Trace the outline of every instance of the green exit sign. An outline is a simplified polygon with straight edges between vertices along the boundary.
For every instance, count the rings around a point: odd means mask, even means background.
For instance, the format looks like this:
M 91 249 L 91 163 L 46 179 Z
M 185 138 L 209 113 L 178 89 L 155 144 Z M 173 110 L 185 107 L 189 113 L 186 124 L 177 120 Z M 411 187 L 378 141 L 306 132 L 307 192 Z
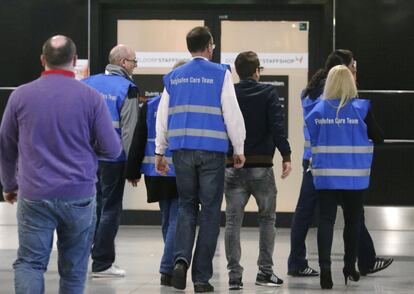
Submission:
M 307 23 L 305 22 L 301 22 L 303 23 L 299 23 L 299 30 L 302 31 L 307 31 Z

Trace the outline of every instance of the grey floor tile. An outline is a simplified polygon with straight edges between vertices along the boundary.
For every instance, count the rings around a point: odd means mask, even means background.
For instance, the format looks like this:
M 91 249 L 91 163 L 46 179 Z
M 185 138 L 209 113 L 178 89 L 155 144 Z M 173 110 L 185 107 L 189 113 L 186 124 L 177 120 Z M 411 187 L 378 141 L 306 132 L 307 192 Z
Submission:
M 234 291 L 230 293 L 278 293 L 282 294 L 319 293 L 414 293 L 414 280 L 413 276 L 414 268 L 414 231 L 407 230 L 401 231 L 377 230 L 371 230 L 378 255 L 389 255 L 394 257 L 395 261 L 388 269 L 368 277 L 364 277 L 357 283 L 351 282 L 346 286 L 341 272 L 343 249 L 341 230 L 335 230 L 332 259 L 334 287 L 333 291 L 322 291 L 319 286 L 319 278 L 294 278 L 286 275 L 287 269 L 286 262 L 290 247 L 290 229 L 278 229 L 274 254 L 275 270 L 276 274 L 286 282 L 279 288 L 269 288 L 259 287 L 254 285 L 257 270 L 256 263 L 258 251 L 258 228 L 242 228 L 242 264 L 245 269 L 243 279 L 245 286 L 243 291 Z M 127 271 L 127 277 L 116 279 L 94 279 L 88 278 L 86 293 L 113 294 L 176 293 L 193 293 L 192 283 L 189 276 L 186 291 L 177 291 L 173 289 L 159 286 L 159 279 L 158 268 L 163 246 L 160 228 L 156 227 L 124 227 L 120 228 L 117 243 L 117 258 L 116 263 Z M 16 256 L 17 236 L 17 229 L 16 225 L 4 226 L 0 225 L 0 293 L 14 293 L 12 264 Z M 227 286 L 228 281 L 222 229 L 214 262 L 214 275 L 211 282 L 216 287 L 216 293 L 229 293 Z M 54 249 L 46 277 L 46 293 L 57 293 L 58 285 L 58 276 L 56 262 L 56 252 Z M 310 229 L 307 245 L 310 265 L 317 269 L 316 229 Z

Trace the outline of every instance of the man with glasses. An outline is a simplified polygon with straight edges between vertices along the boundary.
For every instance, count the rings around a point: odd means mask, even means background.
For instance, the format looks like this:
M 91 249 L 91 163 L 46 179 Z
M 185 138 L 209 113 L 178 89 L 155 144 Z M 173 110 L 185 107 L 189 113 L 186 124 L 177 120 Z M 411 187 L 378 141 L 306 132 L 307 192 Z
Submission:
M 134 50 L 124 45 L 117 45 L 109 53 L 109 63 L 106 67 L 105 73 L 91 76 L 83 81 L 97 90 L 101 93 L 112 116 L 112 124 L 122 141 L 123 151 L 117 159 L 99 158 L 98 167 L 97 200 L 97 226 L 92 251 L 92 277 L 121 277 L 125 275 L 125 270 L 119 268 L 113 264 L 115 260 L 115 239 L 120 221 L 125 181 L 124 173 L 126 158 L 132 139 L 135 126 L 137 121 L 139 104 L 138 97 L 138 88 L 132 79 L 133 70 L 138 66 Z
M 229 290 L 241 290 L 243 286 L 242 280 L 243 268 L 240 264 L 241 255 L 240 236 L 240 231 L 243 219 L 244 209 L 251 195 L 255 198 L 258 208 L 258 221 L 260 229 L 258 268 L 258 273 L 256 277 L 256 285 L 265 286 L 279 286 L 284 282 L 273 273 L 273 256 L 275 236 L 275 224 L 276 196 L 277 192 L 273 170 L 273 157 L 276 147 L 283 157 L 282 168 L 282 179 L 286 178 L 291 172 L 290 146 L 285 133 L 285 119 L 276 88 L 272 85 L 259 83 L 260 73 L 263 69 L 260 64 L 257 54 L 251 51 L 241 53 L 236 57 L 235 64 L 236 71 L 240 78 L 240 82 L 234 85 L 238 102 L 244 118 L 246 129 L 246 140 L 244 146 L 246 161 L 242 169 L 231 168 L 232 158 L 229 153 L 228 164 L 225 173 L 226 225 L 225 232 L 225 250 L 228 263 L 227 267 L 229 271 Z
M 172 71 L 164 77 L 164 89 L 158 110 L 156 124 L 156 142 L 155 159 L 157 172 L 166 175 L 169 169 L 165 155 L 167 148 L 173 152 L 173 160 L 179 197 L 179 207 L 176 231 L 175 248 L 175 264 L 172 275 L 172 285 L 178 289 L 185 289 L 187 270 L 191 263 L 193 246 L 195 240 L 197 217 L 199 220 L 199 230 L 193 258 L 192 277 L 195 292 L 211 292 L 215 289 L 209 282 L 213 273 L 213 260 L 220 228 L 220 211 L 223 195 L 225 160 L 230 138 L 234 151 L 233 156 L 235 168 L 241 168 L 244 163 L 243 149 L 245 134 L 243 117 L 238 106 L 230 71 L 226 65 L 211 63 L 214 45 L 210 30 L 206 27 L 195 27 L 186 35 L 187 47 L 193 58 L 188 62 Z

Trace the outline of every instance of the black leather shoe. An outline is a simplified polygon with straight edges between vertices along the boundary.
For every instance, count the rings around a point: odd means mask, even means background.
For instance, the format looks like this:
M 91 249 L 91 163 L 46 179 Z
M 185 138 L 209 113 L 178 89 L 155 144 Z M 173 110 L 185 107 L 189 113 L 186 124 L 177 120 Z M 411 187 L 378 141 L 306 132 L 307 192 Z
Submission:
M 332 289 L 333 285 L 332 277 L 330 268 L 327 269 L 321 268 L 320 281 L 320 285 L 322 289 Z
M 197 293 L 214 292 L 214 287 L 209 283 L 201 284 L 194 284 L 194 291 Z
M 177 262 L 174 267 L 172 275 L 171 283 L 173 287 L 180 290 L 184 290 L 186 288 L 187 270 L 187 264 L 183 261 L 177 261 Z
M 345 281 L 345 285 L 347 285 L 348 277 L 349 279 L 350 280 L 355 282 L 359 281 L 360 277 L 360 273 L 357 271 L 356 271 L 355 267 L 351 268 L 345 268 L 344 266 L 343 271 L 343 273 Z
M 172 286 L 171 281 L 172 278 L 171 275 L 166 274 L 162 273 L 161 272 L 160 284 L 163 286 Z

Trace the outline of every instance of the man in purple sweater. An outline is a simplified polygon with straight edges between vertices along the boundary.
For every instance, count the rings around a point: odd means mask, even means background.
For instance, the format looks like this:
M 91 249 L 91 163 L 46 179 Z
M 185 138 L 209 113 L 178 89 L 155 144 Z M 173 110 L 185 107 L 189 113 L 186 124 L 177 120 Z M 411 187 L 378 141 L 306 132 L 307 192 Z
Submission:
M 50 38 L 44 43 L 41 58 L 45 70 L 37 80 L 19 87 L 10 96 L 0 128 L 0 171 L 4 199 L 12 204 L 18 200 L 17 217 L 18 222 L 19 246 L 17 259 L 14 264 L 16 293 L 44 293 L 44 273 L 47 268 L 53 241 L 53 232 L 57 231 L 58 263 L 60 278 L 60 293 L 83 293 L 87 270 L 88 259 L 95 227 L 96 215 L 95 188 L 97 164 L 97 155 L 115 158 L 121 153 L 120 140 L 113 128 L 109 112 L 100 94 L 90 87 L 74 79 L 73 67 L 77 59 L 75 43 L 69 38 L 59 35 Z

